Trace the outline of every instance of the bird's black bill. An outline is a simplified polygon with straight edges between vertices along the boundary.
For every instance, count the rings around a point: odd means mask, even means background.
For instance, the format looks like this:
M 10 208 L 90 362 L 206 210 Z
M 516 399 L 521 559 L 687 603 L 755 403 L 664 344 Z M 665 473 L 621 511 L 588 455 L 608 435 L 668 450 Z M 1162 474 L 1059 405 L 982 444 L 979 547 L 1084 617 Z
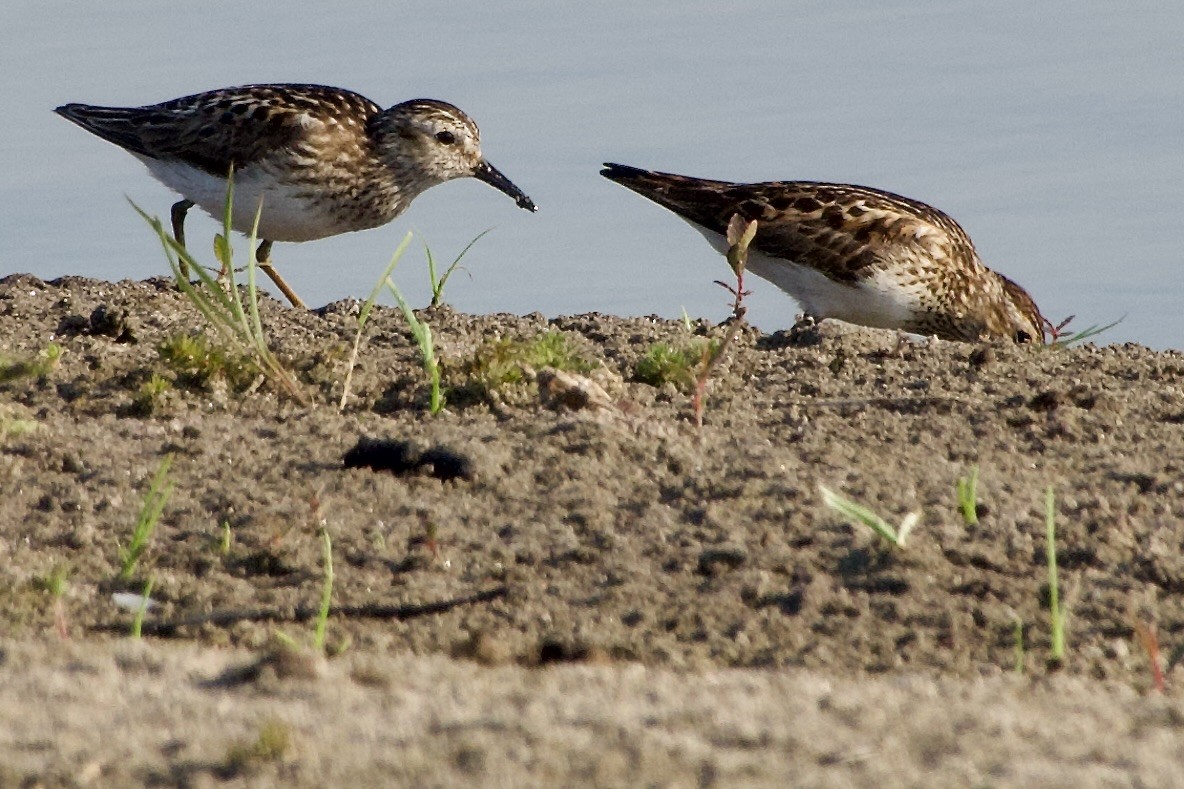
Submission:
M 622 183 L 643 176 L 653 175 L 650 172 L 639 168 L 613 163 L 604 163 L 603 169 L 600 172 L 601 175 L 615 182 Z
M 519 207 L 533 212 L 537 211 L 537 207 L 529 197 L 503 174 L 487 162 L 482 161 L 473 174 L 474 177 L 496 188 L 514 199 Z

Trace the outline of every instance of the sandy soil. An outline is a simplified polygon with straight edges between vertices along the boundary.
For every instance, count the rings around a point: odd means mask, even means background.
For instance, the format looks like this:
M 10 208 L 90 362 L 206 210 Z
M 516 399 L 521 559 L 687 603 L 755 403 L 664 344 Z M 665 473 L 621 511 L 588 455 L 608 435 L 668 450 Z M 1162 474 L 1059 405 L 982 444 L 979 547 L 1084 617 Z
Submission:
M 161 343 L 203 330 L 204 320 L 168 281 L 110 283 L 11 276 L 0 281 L 0 351 L 11 379 L 0 385 L 0 653 L 0 785 L 410 784 L 425 785 L 800 785 L 1163 786 L 1184 784 L 1184 669 L 1178 667 L 1184 628 L 1184 356 L 1132 346 L 1049 348 L 900 343 L 895 334 L 834 325 L 772 334 L 741 333 L 711 380 L 703 427 L 695 428 L 685 387 L 636 382 L 637 363 L 655 341 L 686 348 L 723 329 L 641 318 L 460 315 L 445 307 L 427 312 L 452 398 L 443 414 L 428 415 L 425 376 L 401 313 L 379 307 L 367 326 L 346 409 L 337 408 L 358 318 L 351 302 L 304 314 L 264 300 L 267 334 L 309 402 L 301 405 L 233 359 L 212 379 L 161 354 Z M 554 330 L 589 363 L 583 398 L 540 379 L 486 391 L 474 385 L 475 363 Z M 1043 498 L 1055 488 L 1061 593 L 1068 610 L 1066 662 L 1051 668 Z M 155 471 L 170 455 L 172 491 L 148 548 L 128 581 L 119 581 L 120 560 Z M 871 506 L 893 522 L 920 511 L 920 522 L 902 550 L 821 506 L 819 484 Z M 335 578 L 327 660 L 311 658 L 312 621 L 323 587 L 321 527 L 332 536 Z M 138 642 L 127 637 L 133 613 L 113 603 L 113 593 L 141 591 L 150 577 L 156 602 Z M 967 526 L 955 503 L 954 483 L 978 466 L 979 523 Z M 1159 694 L 1140 629 L 1157 629 L 1167 690 Z M 359 440 L 394 470 L 345 466 Z M 38 363 L 51 342 L 62 350 L 55 364 Z M 49 591 L 55 573 L 67 580 L 60 598 Z M 282 638 L 305 646 L 296 654 L 276 647 Z

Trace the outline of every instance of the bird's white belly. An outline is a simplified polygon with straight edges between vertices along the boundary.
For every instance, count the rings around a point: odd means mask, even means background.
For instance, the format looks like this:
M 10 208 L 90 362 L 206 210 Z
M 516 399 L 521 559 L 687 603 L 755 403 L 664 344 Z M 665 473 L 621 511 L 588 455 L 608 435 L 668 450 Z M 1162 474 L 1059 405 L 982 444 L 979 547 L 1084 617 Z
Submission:
M 320 208 L 295 188 L 278 182 L 257 170 L 248 169 L 235 175 L 232 214 L 232 228 L 243 233 L 250 233 L 262 199 L 262 209 L 257 234 L 258 239 L 286 242 L 297 242 L 319 239 L 342 232 L 343 228 L 336 224 L 328 211 Z M 226 179 L 217 177 L 199 169 L 181 163 L 158 160 L 139 156 L 156 179 L 194 203 L 220 222 L 224 217 L 227 188 Z
M 806 313 L 818 319 L 833 318 L 862 325 L 881 328 L 900 328 L 909 324 L 921 307 L 921 289 L 908 287 L 897 278 L 879 269 L 866 278 L 852 284 L 837 282 L 817 270 L 782 258 L 774 257 L 750 248 L 746 270 L 772 283 L 795 299 Z M 691 223 L 720 254 L 726 254 L 728 245 L 724 236 Z

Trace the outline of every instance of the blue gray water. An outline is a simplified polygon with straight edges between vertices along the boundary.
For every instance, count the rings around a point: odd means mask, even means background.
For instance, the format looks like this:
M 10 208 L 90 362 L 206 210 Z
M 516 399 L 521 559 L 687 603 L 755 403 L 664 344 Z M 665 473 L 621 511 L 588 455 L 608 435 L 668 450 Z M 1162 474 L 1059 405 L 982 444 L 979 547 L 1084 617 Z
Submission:
M 1184 3 L 898 1 L 604 2 L 581 4 L 463 0 L 445 4 L 346 4 L 285 3 L 279 16 L 239 2 L 171 4 L 133 0 L 81 3 L 12 0 L 0 30 L 0 83 L 6 111 L 0 146 L 0 271 L 137 279 L 167 271 L 157 242 L 123 196 L 165 217 L 173 198 L 133 158 L 51 114 L 64 101 L 138 105 L 224 85 L 268 81 L 322 82 L 358 90 L 384 106 L 421 95 L 452 101 L 480 122 L 486 155 L 540 204 L 534 216 L 475 180 L 448 184 L 428 192 L 390 227 L 301 245 L 277 245 L 274 256 L 291 284 L 311 305 L 366 294 L 408 228 L 424 236 L 438 257 L 450 257 L 480 231 L 493 227 L 448 286 L 447 300 L 465 311 L 561 314 L 591 311 L 724 318 L 728 295 L 711 282 L 727 270 L 701 237 L 671 215 L 597 176 L 603 160 L 729 180 L 811 179 L 853 182 L 896 191 L 944 208 L 967 228 L 986 262 L 1024 285 L 1053 320 L 1076 313 L 1078 326 L 1124 319 L 1102 339 L 1184 349 L 1179 207 L 1184 203 Z M 749 317 L 768 331 L 792 323 L 796 305 L 773 287 L 756 281 Z M 395 277 L 414 303 L 426 302 L 426 276 L 419 251 L 405 259 Z M 191 247 L 203 252 L 217 225 L 195 214 L 188 229 Z

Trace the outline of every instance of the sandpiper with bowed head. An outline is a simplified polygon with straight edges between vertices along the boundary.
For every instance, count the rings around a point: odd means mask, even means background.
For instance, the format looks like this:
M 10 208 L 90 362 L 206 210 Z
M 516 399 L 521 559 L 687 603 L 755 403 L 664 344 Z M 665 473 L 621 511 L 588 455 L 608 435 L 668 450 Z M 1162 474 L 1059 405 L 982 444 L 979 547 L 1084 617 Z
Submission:
M 1043 342 L 1048 324 L 1029 295 L 1016 283 L 984 266 L 966 232 L 948 215 L 924 203 L 887 192 L 855 185 L 809 182 L 732 183 L 657 172 L 608 163 L 600 173 L 673 212 L 702 233 L 720 251 L 727 250 L 726 231 L 733 214 L 758 223 L 746 268 L 791 295 L 815 319 L 835 318 L 855 324 L 892 329 L 953 340 L 1005 339 L 1017 342 Z
M 296 84 L 265 84 L 219 89 L 147 106 L 129 108 L 66 104 L 54 110 L 60 115 L 134 155 L 146 164 L 153 176 L 183 197 L 171 211 L 174 236 L 183 244 L 185 213 L 195 204 L 220 220 L 225 209 L 228 173 L 234 171 L 233 229 L 249 233 L 262 199 L 257 258 L 261 267 L 295 306 L 305 306 L 270 263 L 273 241 L 306 241 L 380 226 L 400 215 L 425 189 L 460 177 L 475 177 L 508 194 L 523 209 L 537 210 L 532 200 L 482 156 L 478 126 L 459 107 L 429 98 L 406 101 L 385 110 L 357 93 L 333 87 Z

